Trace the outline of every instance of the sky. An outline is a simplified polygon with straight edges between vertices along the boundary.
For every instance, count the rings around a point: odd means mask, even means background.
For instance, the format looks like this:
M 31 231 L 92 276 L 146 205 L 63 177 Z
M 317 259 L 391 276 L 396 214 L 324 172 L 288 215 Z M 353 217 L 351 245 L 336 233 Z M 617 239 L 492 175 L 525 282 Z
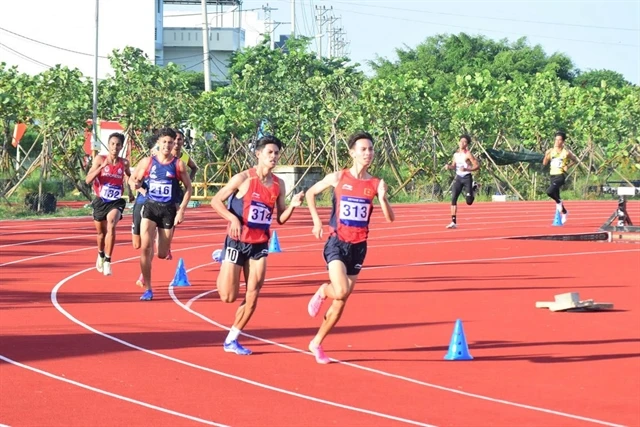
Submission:
M 567 54 L 576 66 L 583 71 L 605 69 L 617 71 L 633 84 L 640 85 L 640 0 L 628 1 L 479 1 L 436 1 L 424 0 L 402 1 L 358 0 L 296 0 L 296 33 L 314 37 L 317 31 L 313 14 L 317 7 L 333 8 L 331 13 L 340 20 L 335 23 L 344 29 L 349 57 L 362 65 L 363 70 L 369 72 L 366 62 L 380 57 L 395 61 L 397 49 L 414 48 L 428 37 L 438 34 L 456 34 L 462 32 L 472 35 L 482 35 L 495 40 L 505 39 L 513 41 L 525 36 L 531 45 L 539 44 L 548 55 L 557 52 Z M 35 74 L 56 63 L 80 68 L 88 77 L 93 75 L 95 1 L 91 0 L 22 0 L 18 2 L 0 0 L 0 60 L 19 67 L 20 71 Z M 142 12 L 153 8 L 153 0 L 101 0 L 101 9 L 99 54 L 104 57 L 114 48 L 121 48 L 125 44 L 137 43 L 152 56 L 152 47 L 141 33 L 153 26 L 153 13 Z M 276 37 L 291 32 L 290 0 L 243 0 L 242 9 L 260 9 L 268 4 L 274 20 L 280 22 L 276 30 Z M 108 67 L 108 61 L 101 57 L 98 64 L 102 75 Z M 166 5 L 165 10 L 176 10 L 176 6 Z M 61 18 L 60 10 L 71 11 Z

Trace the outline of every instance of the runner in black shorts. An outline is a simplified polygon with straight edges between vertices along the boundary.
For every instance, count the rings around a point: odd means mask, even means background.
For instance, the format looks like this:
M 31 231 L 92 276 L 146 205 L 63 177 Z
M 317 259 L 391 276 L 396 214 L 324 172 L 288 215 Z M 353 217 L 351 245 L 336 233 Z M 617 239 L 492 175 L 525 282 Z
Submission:
M 315 357 L 317 363 L 326 364 L 331 362 L 321 346 L 324 340 L 342 316 L 347 300 L 353 291 L 366 256 L 370 220 L 373 209 L 373 200 L 377 195 L 383 215 L 388 223 L 396 219 L 387 197 L 387 186 L 384 180 L 370 175 L 368 170 L 374 159 L 373 137 L 368 132 L 357 132 L 350 137 L 347 144 L 353 163 L 349 169 L 345 169 L 328 174 L 307 191 L 306 197 L 313 223 L 312 233 L 317 239 L 321 239 L 323 234 L 323 224 L 316 207 L 315 197 L 328 189 L 332 189 L 332 209 L 329 221 L 331 234 L 324 247 L 323 255 L 326 262 L 330 281 L 321 285 L 308 303 L 308 314 L 313 317 L 317 316 L 324 301 L 328 298 L 332 300 L 331 305 L 325 313 L 319 329 L 309 344 L 309 349 Z
M 353 276 L 358 275 L 361 269 L 365 259 L 367 251 L 367 241 L 356 243 L 350 243 L 340 240 L 336 234 L 330 236 L 325 244 L 324 249 L 323 256 L 328 268 L 329 263 L 333 261 L 340 261 L 345 264 L 347 276 Z
M 258 260 L 269 255 L 269 251 L 268 247 L 269 243 L 268 242 L 260 243 L 246 243 L 232 238 L 226 235 L 223 248 L 221 262 L 225 260 L 237 265 L 244 266 L 248 260 Z M 236 249 L 229 251 L 228 248 Z M 228 253 L 231 256 L 224 256 Z
M 96 270 L 106 276 L 112 275 L 111 258 L 115 244 L 116 227 L 121 217 L 127 202 L 123 199 L 124 187 L 124 177 L 131 175 L 128 159 L 120 158 L 119 154 L 123 147 L 125 136 L 120 133 L 114 133 L 109 136 L 108 143 L 108 156 L 98 155 L 93 159 L 92 166 L 85 179 L 86 184 L 92 184 L 96 197 L 92 202 L 94 223 L 97 233 L 98 256 L 96 262 Z M 131 200 L 133 196 L 129 190 L 129 196 Z
M 186 208 L 191 196 L 191 182 L 183 161 L 173 156 L 172 151 L 176 134 L 173 129 L 165 128 L 158 131 L 158 154 L 141 161 L 130 180 L 130 184 L 139 189 L 146 177 L 148 187 L 147 198 L 143 205 L 141 212 L 141 240 L 142 254 L 140 260 L 141 272 L 143 276 L 142 284 L 146 290 L 140 298 L 144 301 L 153 300 L 153 295 L 151 283 L 151 270 L 154 251 L 154 239 L 157 230 L 157 257 L 166 260 L 170 249 L 173 227 L 183 221 Z M 175 189 L 179 179 L 185 184 L 185 195 L 180 207 L 176 210 L 176 194 Z

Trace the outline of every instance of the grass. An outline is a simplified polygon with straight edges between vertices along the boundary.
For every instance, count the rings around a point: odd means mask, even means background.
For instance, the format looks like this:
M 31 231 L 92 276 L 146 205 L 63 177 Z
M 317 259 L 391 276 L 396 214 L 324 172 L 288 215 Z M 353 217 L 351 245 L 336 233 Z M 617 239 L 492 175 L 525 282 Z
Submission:
M 37 213 L 20 204 L 12 204 L 10 205 L 5 202 L 0 204 L 0 220 L 27 219 L 36 219 L 60 217 L 78 217 L 91 215 L 92 211 L 90 208 L 69 208 L 67 207 L 57 208 L 55 213 Z

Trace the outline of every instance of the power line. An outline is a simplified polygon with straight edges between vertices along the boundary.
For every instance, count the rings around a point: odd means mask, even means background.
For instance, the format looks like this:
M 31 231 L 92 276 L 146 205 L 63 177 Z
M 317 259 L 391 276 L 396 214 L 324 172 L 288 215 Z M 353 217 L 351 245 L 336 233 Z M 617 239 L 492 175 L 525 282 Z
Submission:
M 4 31 L 11 34 L 30 41 L 50 47 L 61 50 L 81 55 L 87 56 L 94 57 L 94 54 L 86 53 L 73 50 L 51 44 L 34 39 L 28 37 L 14 32 L 1 27 L 0 26 L 0 30 Z M 98 58 L 109 59 L 108 57 L 99 55 Z
M 348 12 L 360 15 L 364 15 L 406 21 L 447 27 L 460 28 L 470 30 L 489 32 L 503 34 L 515 34 L 521 36 L 537 37 L 557 40 L 570 41 L 585 43 L 630 47 L 638 48 L 638 45 L 622 43 L 602 42 L 598 41 L 564 38 L 542 35 L 532 34 L 528 34 L 506 31 L 487 29 L 440 23 L 414 19 L 409 18 L 405 18 L 387 15 L 383 15 L 375 14 L 353 10 L 338 8 L 334 9 L 339 11 Z
M 415 9 L 402 8 L 387 6 L 378 6 L 369 4 L 367 7 L 401 11 L 414 12 L 438 15 L 453 16 L 482 19 L 516 22 L 550 25 L 557 25 L 565 27 L 575 27 L 612 30 L 627 31 L 640 32 L 640 28 L 627 28 L 579 24 L 575 24 L 564 22 L 552 22 L 544 21 L 524 20 L 512 18 L 504 18 L 484 16 L 480 16 L 442 12 L 437 12 Z M 332 0 L 336 3 L 356 5 L 363 2 Z
M 4 44 L 0 43 L 0 47 L 1 47 L 10 52 L 21 58 L 33 63 L 44 67 L 48 69 L 53 67 L 21 53 L 15 50 Z

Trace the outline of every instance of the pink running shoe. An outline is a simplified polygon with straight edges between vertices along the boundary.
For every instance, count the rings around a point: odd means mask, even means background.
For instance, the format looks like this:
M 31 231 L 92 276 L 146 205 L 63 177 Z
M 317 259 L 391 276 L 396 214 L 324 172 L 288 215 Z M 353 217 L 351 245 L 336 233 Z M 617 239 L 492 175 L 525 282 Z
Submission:
M 173 259 L 172 254 L 170 248 L 167 255 L 168 256 L 164 259 L 168 260 L 172 260 Z
M 311 352 L 315 357 L 317 363 L 320 364 L 328 364 L 330 363 L 330 359 L 326 355 L 320 345 L 316 345 L 312 340 L 309 345 L 309 349 Z
M 140 287 L 145 287 L 144 278 L 142 274 L 140 274 L 140 275 L 136 282 L 136 285 Z
M 326 297 L 322 298 L 321 292 L 322 288 L 327 284 L 322 284 L 318 289 L 311 299 L 308 304 L 308 312 L 311 317 L 315 317 L 318 313 Z

